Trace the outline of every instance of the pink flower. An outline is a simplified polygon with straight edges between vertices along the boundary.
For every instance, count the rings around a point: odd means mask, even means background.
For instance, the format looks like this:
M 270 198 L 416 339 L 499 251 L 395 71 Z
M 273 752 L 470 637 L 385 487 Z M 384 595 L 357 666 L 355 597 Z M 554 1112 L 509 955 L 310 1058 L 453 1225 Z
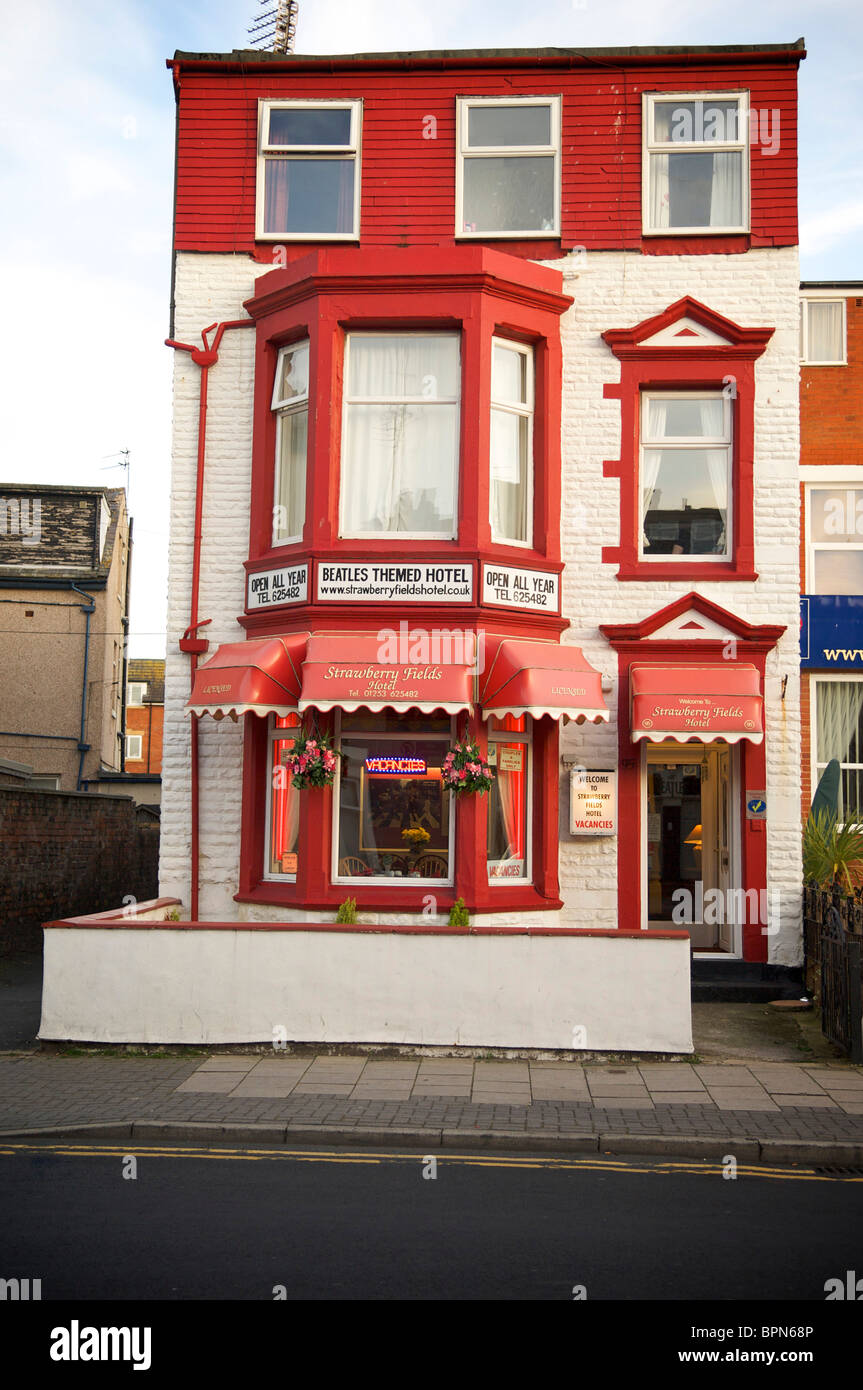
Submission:
M 458 773 L 458 781 L 464 781 L 467 775 L 465 769 L 460 769 Z

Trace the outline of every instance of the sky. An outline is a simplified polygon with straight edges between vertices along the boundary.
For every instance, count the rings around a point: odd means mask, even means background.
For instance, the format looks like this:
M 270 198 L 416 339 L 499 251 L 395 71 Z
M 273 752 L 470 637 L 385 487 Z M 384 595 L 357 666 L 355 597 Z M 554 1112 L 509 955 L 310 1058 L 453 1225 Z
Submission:
M 127 450 L 134 543 L 130 656 L 164 655 L 170 481 L 171 350 L 164 346 L 169 322 L 174 123 L 173 83 L 163 61 L 176 50 L 220 52 L 248 46 L 247 27 L 262 13 L 257 0 L 44 0 L 6 8 L 0 71 L 0 281 L 5 306 L 0 401 L 1 481 L 122 486 L 126 475 L 117 465 Z M 604 0 L 395 0 L 300 0 L 296 52 L 313 53 L 484 47 L 559 47 L 786 42 L 805 36 L 808 54 L 800 69 L 801 279 L 808 280 L 863 279 L 863 6 L 856 0 Z

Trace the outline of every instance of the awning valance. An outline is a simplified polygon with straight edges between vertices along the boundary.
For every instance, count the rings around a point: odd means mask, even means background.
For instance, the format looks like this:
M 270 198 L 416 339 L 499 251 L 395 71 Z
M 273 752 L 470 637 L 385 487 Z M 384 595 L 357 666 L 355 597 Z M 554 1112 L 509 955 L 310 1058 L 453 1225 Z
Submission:
M 529 640 L 503 639 L 491 661 L 482 683 L 481 702 L 484 716 L 529 715 L 535 718 L 546 716 L 580 723 L 609 721 L 609 713 L 601 692 L 601 674 L 590 665 L 578 647 Z
M 301 682 L 301 665 L 308 638 L 307 632 L 283 637 L 272 637 L 222 645 L 196 672 L 191 696 L 186 706 L 186 712 L 198 716 L 209 714 L 218 720 L 226 715 L 234 719 L 245 714 L 286 716 L 296 712 Z
M 302 675 L 302 691 L 298 707 L 301 712 L 309 708 L 325 711 L 337 708 L 349 712 L 362 708 L 375 712 L 390 709 L 400 712 L 416 709 L 427 714 L 439 710 L 452 715 L 473 708 L 473 665 L 466 663 L 449 663 L 432 661 L 396 662 L 385 660 L 388 644 L 376 633 L 315 633 L 309 639 Z
M 758 744 L 764 740 L 763 705 L 758 669 L 748 664 L 716 663 L 711 665 L 690 665 L 638 664 L 632 666 L 630 674 L 631 704 L 631 735 L 634 742 L 645 738 L 655 743 L 663 740 L 712 742 L 718 740 L 734 743 L 744 739 Z

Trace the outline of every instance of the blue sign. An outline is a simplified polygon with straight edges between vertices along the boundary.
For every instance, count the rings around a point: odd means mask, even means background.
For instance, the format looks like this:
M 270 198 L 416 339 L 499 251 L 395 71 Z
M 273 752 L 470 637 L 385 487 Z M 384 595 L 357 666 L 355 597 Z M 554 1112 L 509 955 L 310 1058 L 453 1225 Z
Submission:
M 801 597 L 801 667 L 819 669 L 852 669 L 863 670 L 863 595 L 810 595 Z

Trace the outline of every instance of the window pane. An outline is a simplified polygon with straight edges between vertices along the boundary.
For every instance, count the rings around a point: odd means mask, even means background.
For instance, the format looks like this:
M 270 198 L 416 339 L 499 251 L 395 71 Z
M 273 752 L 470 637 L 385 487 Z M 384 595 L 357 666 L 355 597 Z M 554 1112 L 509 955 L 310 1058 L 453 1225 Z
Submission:
M 354 215 L 354 159 L 289 159 L 278 157 L 266 161 L 264 230 L 269 234 L 335 234 L 352 232 Z
M 842 303 L 810 301 L 808 305 L 808 360 L 816 362 L 829 362 L 842 361 L 844 356 L 842 326 L 843 316 Z
M 858 542 L 863 541 L 863 489 L 845 488 L 837 489 L 813 489 L 810 494 L 810 536 L 813 541 L 845 541 Z
M 388 400 L 418 397 L 434 400 L 440 398 L 457 398 L 459 394 L 459 341 L 457 335 L 413 336 L 387 335 L 355 335 L 350 338 L 348 395 L 352 397 L 383 398 Z
M 725 438 L 723 399 L 719 397 L 704 397 L 683 399 L 663 398 L 648 398 L 647 437 L 652 440 L 680 438 Z
M 365 877 L 369 876 L 436 878 L 449 878 L 449 827 L 452 796 L 442 787 L 441 764 L 448 745 L 446 741 L 407 738 L 403 741 L 383 740 L 357 734 L 343 739 L 340 767 L 338 877 Z M 366 758 L 416 758 L 426 762 L 425 774 L 404 776 L 367 771 Z M 421 839 L 414 850 L 402 831 L 416 828 L 424 830 L 428 838 Z
M 818 681 L 817 686 L 817 761 L 825 764 L 835 757 L 842 764 L 863 762 L 863 681 Z
M 294 739 L 299 720 L 295 715 L 277 719 L 277 727 L 286 729 L 285 737 L 276 737 L 271 743 L 270 790 L 270 832 L 268 850 L 268 873 L 296 875 L 299 816 L 299 795 L 293 787 L 292 778 L 284 764 Z
M 529 421 L 527 417 L 493 409 L 491 413 L 491 521 L 494 538 L 498 540 L 513 540 L 523 542 L 528 541 L 528 469 Z
M 350 404 L 347 413 L 343 476 L 345 533 L 386 531 L 425 532 L 447 535 L 454 534 L 455 502 L 455 464 L 458 446 L 458 406 L 432 403 L 428 405 L 381 404 L 377 405 Z
M 511 106 L 477 106 L 469 108 L 468 121 L 468 146 L 473 147 L 492 147 L 545 146 L 551 143 L 551 110 L 549 106 L 537 105 L 515 105 Z
M 274 537 L 278 539 L 302 536 L 305 517 L 305 489 L 306 485 L 308 410 L 304 409 L 281 415 L 279 427 L 280 450 L 277 466 L 276 493 L 276 514 L 274 520 Z
M 860 595 L 863 591 L 863 549 L 850 549 L 845 551 L 817 550 L 813 554 L 814 572 L 808 592 L 829 595 Z
M 273 399 L 278 403 L 283 403 L 308 396 L 309 376 L 309 343 L 305 342 L 284 350 L 279 359 L 279 374 Z
M 527 870 L 527 814 L 528 786 L 527 781 L 528 747 L 521 743 L 495 742 L 489 744 L 490 760 L 495 774 L 489 794 L 487 830 L 487 858 L 489 879 L 512 878 L 525 878 Z
M 651 226 L 655 228 L 672 227 L 710 227 L 739 226 L 742 222 L 742 180 L 743 158 L 742 152 L 712 153 L 650 154 L 650 178 Z
M 644 555 L 693 554 L 727 554 L 726 522 L 728 501 L 728 449 L 679 449 L 644 449 L 643 505 Z
M 739 126 L 739 104 L 737 100 L 721 100 L 707 99 L 700 101 L 675 101 L 654 103 L 654 140 L 658 142 L 690 143 L 697 142 L 734 143 L 741 139 L 745 132 L 741 132 Z
M 351 145 L 351 109 L 291 108 L 287 109 L 271 109 L 269 120 L 269 145 L 333 146 Z
M 518 157 L 475 157 L 464 160 L 464 231 L 552 231 L 554 227 L 554 156 L 522 156 Z
M 527 403 L 527 357 L 524 353 L 495 344 L 493 348 L 492 367 L 492 396 L 495 401 L 520 404 Z

